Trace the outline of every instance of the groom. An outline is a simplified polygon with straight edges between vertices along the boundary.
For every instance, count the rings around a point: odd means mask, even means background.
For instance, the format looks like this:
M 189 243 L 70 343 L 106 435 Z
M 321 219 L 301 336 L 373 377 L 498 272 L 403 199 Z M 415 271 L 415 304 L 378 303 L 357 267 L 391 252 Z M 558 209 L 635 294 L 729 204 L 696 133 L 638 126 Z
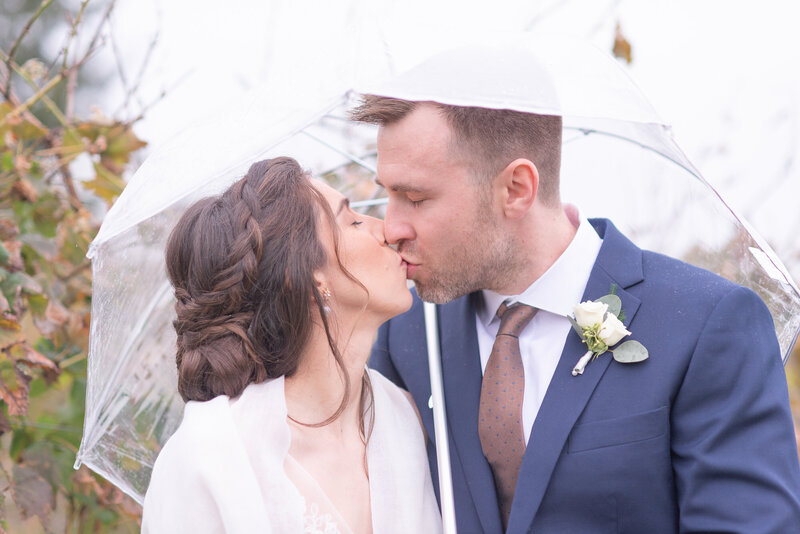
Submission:
M 700 532 L 787 533 L 800 531 L 800 468 L 788 401 L 786 381 L 771 317 L 762 301 L 753 292 L 685 263 L 637 248 L 606 219 L 588 221 L 561 205 L 559 193 L 561 117 L 502 110 L 460 107 L 367 95 L 353 114 L 355 120 L 378 124 L 378 179 L 389 195 L 384 234 L 404 258 L 419 297 L 437 304 L 458 533 L 655 533 Z M 430 388 L 421 301 L 417 298 L 411 310 L 381 327 L 369 364 L 412 393 L 430 439 L 435 439 L 429 402 Z M 626 330 L 649 351 L 649 360 L 621 365 L 607 353 L 586 365 L 584 373 L 573 377 L 573 368 L 586 349 L 566 318 L 576 304 L 614 292 L 621 300 Z M 441 76 L 465 79 L 482 69 L 478 64 L 469 72 L 443 72 Z M 433 478 L 437 481 L 435 447 L 427 443 Z

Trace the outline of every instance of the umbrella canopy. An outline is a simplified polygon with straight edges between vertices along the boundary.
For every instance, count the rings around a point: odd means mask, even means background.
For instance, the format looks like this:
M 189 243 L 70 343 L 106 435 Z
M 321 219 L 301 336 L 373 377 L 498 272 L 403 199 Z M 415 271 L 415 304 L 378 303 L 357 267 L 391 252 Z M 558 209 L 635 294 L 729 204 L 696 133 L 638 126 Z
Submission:
M 252 161 L 287 154 L 380 216 L 380 192 L 372 182 L 375 155 L 375 128 L 346 121 L 346 111 L 355 100 L 347 80 L 333 80 L 322 90 L 277 93 L 274 87 L 258 88 L 250 98 L 214 120 L 196 126 L 156 152 L 139 169 L 108 214 L 88 254 L 93 262 L 93 304 L 84 435 L 75 465 L 84 463 L 141 502 L 158 452 L 180 421 L 184 404 L 177 393 L 173 299 L 162 256 L 169 231 L 188 205 L 202 197 L 219 193 L 244 174 Z M 784 358 L 800 329 L 800 292 L 774 253 L 752 229 L 730 209 L 681 152 L 669 130 L 615 60 L 596 50 L 570 41 L 524 37 L 492 46 L 503 47 L 502 62 L 482 56 L 487 47 L 468 47 L 438 56 L 400 76 L 357 87 L 359 91 L 418 100 L 561 115 L 565 118 L 561 198 L 578 206 L 584 216 L 608 216 L 641 247 L 669 254 L 714 271 L 757 291 L 771 309 Z M 475 74 L 468 79 L 447 75 L 465 68 Z

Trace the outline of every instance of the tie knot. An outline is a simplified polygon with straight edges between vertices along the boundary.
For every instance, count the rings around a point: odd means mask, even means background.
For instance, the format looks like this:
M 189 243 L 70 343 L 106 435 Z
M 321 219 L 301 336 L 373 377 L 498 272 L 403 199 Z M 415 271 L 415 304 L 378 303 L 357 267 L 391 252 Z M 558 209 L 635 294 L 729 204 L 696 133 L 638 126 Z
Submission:
M 519 303 L 508 305 L 504 301 L 498 309 L 497 314 L 501 321 L 497 335 L 508 335 L 514 337 L 518 337 L 522 330 L 526 327 L 538 310 L 538 309 L 528 305 Z

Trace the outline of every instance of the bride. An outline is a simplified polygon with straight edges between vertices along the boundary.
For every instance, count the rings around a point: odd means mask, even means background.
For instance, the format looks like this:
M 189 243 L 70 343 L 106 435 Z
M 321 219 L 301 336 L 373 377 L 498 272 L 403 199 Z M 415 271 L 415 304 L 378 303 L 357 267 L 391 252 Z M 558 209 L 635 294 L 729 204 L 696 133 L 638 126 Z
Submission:
M 243 178 L 220 196 L 203 199 L 189 208 L 171 233 L 166 250 L 167 269 L 176 297 L 178 390 L 187 404 L 181 425 L 162 450 L 154 466 L 145 500 L 142 533 L 388 533 L 435 533 L 441 530 L 419 419 L 408 394 L 365 366 L 378 325 L 410 308 L 412 300 L 406 285 L 405 267 L 399 255 L 385 243 L 382 221 L 354 213 L 341 193 L 308 176 L 293 159 L 285 157 L 254 163 Z

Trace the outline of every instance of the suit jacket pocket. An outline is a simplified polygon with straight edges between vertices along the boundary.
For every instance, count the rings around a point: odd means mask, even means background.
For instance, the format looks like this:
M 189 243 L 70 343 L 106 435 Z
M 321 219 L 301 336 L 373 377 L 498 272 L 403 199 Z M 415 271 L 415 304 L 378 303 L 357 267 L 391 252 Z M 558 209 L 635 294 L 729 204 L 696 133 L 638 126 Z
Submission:
M 588 422 L 575 426 L 570 434 L 567 445 L 569 453 L 584 451 L 642 441 L 660 436 L 668 432 L 669 425 L 669 408 L 665 406 L 655 410 L 619 418 Z

